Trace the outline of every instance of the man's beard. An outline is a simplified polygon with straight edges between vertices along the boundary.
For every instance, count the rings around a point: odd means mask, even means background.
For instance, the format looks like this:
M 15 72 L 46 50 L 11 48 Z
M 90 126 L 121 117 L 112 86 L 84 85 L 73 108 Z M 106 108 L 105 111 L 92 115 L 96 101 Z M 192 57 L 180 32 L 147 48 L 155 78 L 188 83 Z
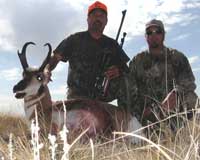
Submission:
M 102 32 L 102 22 L 98 20 L 97 20 L 92 24 L 92 28 L 91 29 L 95 32 Z
M 151 46 L 149 47 L 154 49 L 159 48 L 160 45 L 158 43 L 154 42 L 152 43 L 148 46 Z

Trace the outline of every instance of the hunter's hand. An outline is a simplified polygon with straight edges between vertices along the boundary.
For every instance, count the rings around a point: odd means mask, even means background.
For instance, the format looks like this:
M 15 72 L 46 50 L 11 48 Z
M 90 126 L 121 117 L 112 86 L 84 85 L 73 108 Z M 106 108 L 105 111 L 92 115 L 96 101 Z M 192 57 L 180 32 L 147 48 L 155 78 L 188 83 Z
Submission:
M 176 89 L 174 89 L 169 93 L 168 94 L 164 100 L 162 102 L 162 108 L 166 110 L 173 110 L 176 106 Z
M 107 79 L 111 80 L 112 79 L 119 77 L 121 73 L 119 68 L 116 66 L 111 66 L 111 68 L 110 66 L 106 72 L 105 73 L 105 77 L 106 75 Z
M 51 71 L 47 70 L 49 69 L 44 69 L 44 73 L 43 71 L 44 75 L 45 78 L 44 83 L 46 84 L 50 83 L 48 82 L 53 80 L 51 80 L 51 74 L 52 76 Z

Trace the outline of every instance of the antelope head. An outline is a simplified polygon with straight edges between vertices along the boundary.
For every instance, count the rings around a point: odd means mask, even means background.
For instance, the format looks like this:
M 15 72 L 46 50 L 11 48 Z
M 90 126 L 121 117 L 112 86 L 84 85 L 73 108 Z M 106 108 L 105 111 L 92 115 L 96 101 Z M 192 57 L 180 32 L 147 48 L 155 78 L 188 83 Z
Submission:
M 26 53 L 26 49 L 28 45 L 34 45 L 36 44 L 32 42 L 28 42 L 26 43 L 25 43 L 22 49 L 21 54 L 18 50 L 18 55 L 22 66 L 23 68 L 23 72 L 22 76 L 23 76 L 22 80 L 17 83 L 13 88 L 13 92 L 15 93 L 15 97 L 19 99 L 22 98 L 26 98 L 34 96 L 40 96 L 43 91 L 46 84 L 44 82 L 45 77 L 44 76 L 43 71 L 50 58 L 52 49 L 50 44 L 48 43 L 47 43 L 43 46 L 48 46 L 49 50 L 47 56 L 40 67 L 38 68 L 30 68 L 27 62 Z

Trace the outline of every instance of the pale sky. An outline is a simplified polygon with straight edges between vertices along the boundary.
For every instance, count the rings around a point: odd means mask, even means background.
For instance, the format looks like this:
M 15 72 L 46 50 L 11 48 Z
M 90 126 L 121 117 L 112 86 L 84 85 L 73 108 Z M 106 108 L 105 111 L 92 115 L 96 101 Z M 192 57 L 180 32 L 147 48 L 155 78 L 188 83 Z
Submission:
M 76 32 L 87 30 L 87 7 L 95 1 L 89 0 L 55 0 L 57 1 L 49 0 L 0 0 L 0 89 L 0 110 L 7 112 L 20 113 L 23 111 L 22 107 L 23 105 L 21 101 L 14 98 L 12 91 L 13 86 L 21 79 L 22 68 L 17 55 L 17 50 L 20 50 L 25 42 L 30 41 L 35 42 L 38 46 L 30 47 L 27 52 L 28 62 L 30 66 L 39 66 L 42 62 L 47 52 L 43 46 L 47 42 L 51 43 L 52 47 L 54 48 L 65 38 L 69 35 Z M 127 36 L 125 41 L 124 48 L 127 54 L 131 59 L 140 51 L 147 48 L 146 42 L 144 38 L 144 31 L 145 23 L 154 18 L 162 20 L 167 31 L 165 41 L 165 45 L 183 52 L 189 60 L 194 74 L 196 78 L 197 89 L 196 90 L 197 94 L 200 95 L 200 31 L 200 0 L 113 0 L 101 0 L 108 6 L 108 23 L 104 32 L 107 35 L 115 39 L 120 22 L 123 10 L 126 8 L 127 12 L 122 30 L 122 33 L 127 31 Z M 53 81 L 49 85 L 53 100 L 61 99 L 65 98 L 67 73 L 67 65 L 64 63 L 60 63 L 54 71 L 52 77 Z

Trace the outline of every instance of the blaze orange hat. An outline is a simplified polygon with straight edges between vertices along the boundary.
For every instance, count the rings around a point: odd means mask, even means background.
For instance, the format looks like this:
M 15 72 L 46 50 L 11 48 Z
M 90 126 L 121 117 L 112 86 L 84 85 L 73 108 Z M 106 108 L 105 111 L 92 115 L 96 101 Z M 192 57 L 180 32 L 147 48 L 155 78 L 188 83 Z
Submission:
M 104 4 L 98 1 L 95 2 L 88 7 L 88 15 L 95 9 L 100 9 L 103 10 L 107 15 L 107 6 Z

